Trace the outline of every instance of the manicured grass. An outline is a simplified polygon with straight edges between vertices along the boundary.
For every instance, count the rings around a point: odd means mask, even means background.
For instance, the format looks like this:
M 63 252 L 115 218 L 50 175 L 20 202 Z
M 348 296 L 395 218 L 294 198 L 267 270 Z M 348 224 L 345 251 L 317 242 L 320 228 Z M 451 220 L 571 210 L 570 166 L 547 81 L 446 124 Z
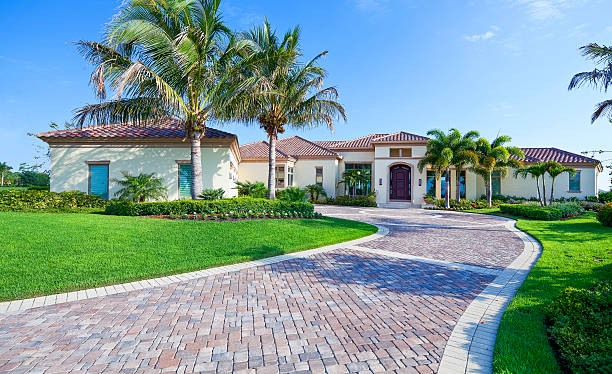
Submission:
M 582 216 L 562 221 L 536 221 L 518 218 L 517 227 L 539 240 L 543 247 L 543 253 L 505 312 L 498 331 L 494 357 L 494 373 L 557 373 L 561 372 L 548 339 L 544 319 L 545 307 L 566 287 L 588 288 L 599 281 L 612 279 L 612 228 L 605 227 L 598 222 L 592 212 Z
M 31 297 L 144 279 L 236 263 L 318 247 L 350 240 L 369 235 L 377 231 L 376 227 L 362 223 L 332 218 L 318 219 L 244 221 L 234 222 L 203 222 L 167 220 L 148 218 L 107 216 L 96 214 L 60 214 L 0 212 L 0 301 Z
M 0 187 L 0 191 L 5 190 L 26 190 L 29 188 L 27 187 L 15 187 L 3 186 L 5 187 Z

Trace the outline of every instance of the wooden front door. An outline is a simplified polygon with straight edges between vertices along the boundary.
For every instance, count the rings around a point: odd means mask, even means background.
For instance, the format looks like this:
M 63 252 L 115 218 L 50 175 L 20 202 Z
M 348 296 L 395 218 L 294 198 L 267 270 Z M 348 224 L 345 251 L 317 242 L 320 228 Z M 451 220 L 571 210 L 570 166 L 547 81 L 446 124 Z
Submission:
M 393 200 L 411 200 L 411 170 L 408 166 L 402 165 L 398 165 L 392 167 L 390 171 L 390 179 L 391 177 L 390 186 L 390 198 Z

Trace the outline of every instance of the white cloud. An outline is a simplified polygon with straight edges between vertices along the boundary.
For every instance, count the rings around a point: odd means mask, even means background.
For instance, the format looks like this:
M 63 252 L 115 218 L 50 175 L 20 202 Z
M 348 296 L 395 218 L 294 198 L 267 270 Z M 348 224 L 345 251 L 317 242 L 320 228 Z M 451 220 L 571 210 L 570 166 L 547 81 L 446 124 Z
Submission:
M 496 26 L 491 26 L 489 30 L 481 34 L 467 35 L 463 37 L 464 39 L 471 42 L 475 42 L 487 40 L 493 38 L 496 34 L 496 32 L 500 30 L 500 28 Z
M 364 11 L 377 11 L 381 10 L 385 8 L 388 1 L 389 0 L 352 0 L 356 7 L 361 10 Z
M 538 21 L 543 21 L 553 19 L 564 18 L 564 10 L 583 2 L 583 0 L 514 0 L 515 4 L 524 8 L 529 17 L 533 20 Z

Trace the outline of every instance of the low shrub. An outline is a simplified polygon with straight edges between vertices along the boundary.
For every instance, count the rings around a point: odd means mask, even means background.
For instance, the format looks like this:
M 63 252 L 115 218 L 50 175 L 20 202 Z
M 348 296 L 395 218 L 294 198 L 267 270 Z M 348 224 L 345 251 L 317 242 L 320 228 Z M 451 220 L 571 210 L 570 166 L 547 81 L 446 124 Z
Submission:
M 297 187 L 290 187 L 285 189 L 276 191 L 276 196 L 279 200 L 293 202 L 306 202 L 307 199 L 306 194 L 306 190 L 301 189 Z
M 596 196 L 586 196 L 584 199 L 584 201 L 589 202 L 598 202 L 598 197 Z
M 370 207 L 376 207 L 377 203 L 371 197 L 361 196 L 350 197 L 348 196 L 338 196 L 335 198 L 326 198 L 323 203 L 331 205 L 351 206 Z
M 610 192 L 603 192 L 599 193 L 599 198 L 598 198 L 600 203 L 608 203 L 612 202 L 612 191 L 608 191 Z
M 455 210 L 460 211 L 465 210 L 480 209 L 484 209 L 489 208 L 488 204 L 486 199 L 480 200 L 473 200 L 463 199 L 458 202 L 451 199 L 450 202 L 450 210 Z M 435 206 L 439 208 L 444 209 L 445 205 L 445 199 L 439 199 L 434 202 Z M 492 200 L 492 207 L 497 207 L 504 202 L 499 200 Z
M 604 203 L 583 201 L 584 202 L 580 202 L 580 205 L 587 211 L 599 212 L 598 211 L 605 205 L 603 204 Z
M 611 202 L 602 206 L 599 210 L 597 214 L 597 218 L 599 222 L 600 222 L 605 226 L 607 226 L 612 227 L 612 202 Z
M 31 187 L 27 187 L 27 190 L 44 191 L 50 191 L 50 186 L 29 186 Z
M 504 204 L 500 205 L 500 211 L 503 213 L 527 218 L 531 219 L 552 221 L 574 216 L 584 213 L 584 208 L 576 203 L 557 203 L 550 206 L 543 207 L 535 204 Z
M 207 189 L 203 190 L 201 194 L 197 196 L 203 200 L 219 200 L 223 198 L 225 193 L 225 192 L 222 187 L 218 189 Z
M 314 213 L 314 208 L 312 204 L 299 202 L 290 202 L 278 200 L 268 200 L 260 198 L 240 197 L 239 198 L 223 199 L 215 201 L 195 200 L 184 200 L 161 202 L 133 203 L 125 201 L 113 200 L 108 204 L 105 213 L 110 215 L 131 216 L 145 216 L 162 215 L 185 214 L 216 214 L 236 212 L 272 213 L 291 213 L 296 212 L 301 214 Z
M 268 189 L 263 182 L 255 182 L 246 181 L 242 182 L 236 182 L 236 188 L 238 191 L 238 196 L 241 197 L 266 198 L 268 194 Z
M 607 373 L 612 372 L 612 282 L 603 282 L 590 289 L 566 288 L 547 308 L 547 314 L 550 336 L 557 346 L 561 359 L 571 372 L 578 373 Z
M 58 193 L 41 190 L 0 190 L 0 206 L 3 211 L 34 211 L 57 210 L 61 211 L 79 208 L 105 208 L 108 202 L 95 195 L 89 195 L 83 192 L 77 191 L 71 191 Z
M 492 194 L 492 200 L 496 200 L 501 202 L 499 203 L 510 203 L 520 201 L 538 201 L 537 197 L 530 197 L 528 198 L 519 196 L 507 195 L 494 194 L 493 196 Z M 479 200 L 487 200 L 487 199 L 486 195 L 482 195 Z

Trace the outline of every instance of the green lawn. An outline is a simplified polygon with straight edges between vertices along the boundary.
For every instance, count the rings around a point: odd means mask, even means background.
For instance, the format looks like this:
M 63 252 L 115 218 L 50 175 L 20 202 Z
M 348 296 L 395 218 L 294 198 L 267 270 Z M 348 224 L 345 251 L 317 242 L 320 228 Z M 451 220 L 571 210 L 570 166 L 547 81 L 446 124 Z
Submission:
M 350 240 L 369 235 L 377 231 L 376 227 L 358 222 L 329 218 L 313 220 L 273 220 L 226 222 L 205 222 L 165 220 L 149 218 L 106 216 L 97 214 L 61 214 L 0 212 L 0 301 L 31 297 L 144 279 L 236 263 L 318 247 Z
M 588 288 L 598 281 L 612 278 L 612 228 L 605 227 L 598 222 L 593 213 L 588 213 L 583 216 L 561 221 L 536 221 L 518 218 L 517 227 L 539 240 L 543 247 L 543 253 L 505 312 L 498 331 L 494 357 L 494 373 L 559 373 L 560 371 L 548 340 L 544 320 L 544 309 L 563 289 L 569 286 L 581 288 Z

